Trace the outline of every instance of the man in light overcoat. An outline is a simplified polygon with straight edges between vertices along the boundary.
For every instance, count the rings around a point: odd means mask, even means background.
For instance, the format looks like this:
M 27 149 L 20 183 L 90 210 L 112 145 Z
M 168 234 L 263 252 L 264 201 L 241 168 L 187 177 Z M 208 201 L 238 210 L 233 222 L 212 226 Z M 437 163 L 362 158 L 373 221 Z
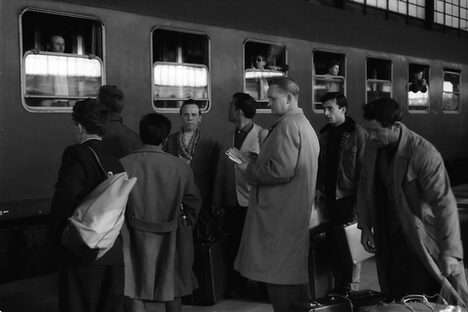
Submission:
M 309 219 L 314 198 L 319 148 L 318 139 L 313 128 L 298 105 L 299 86 L 290 78 L 280 78 L 270 82 L 268 93 L 269 106 L 278 119 L 264 141 L 257 159 L 248 159 L 240 166 L 246 166 L 248 182 L 252 185 L 247 213 L 241 241 L 234 267 L 244 276 L 250 279 L 266 283 L 268 293 L 275 311 L 291 311 L 293 303 L 307 300 L 309 296 L 308 277 Z
M 358 226 L 362 231 L 361 243 L 367 251 L 376 253 L 378 277 L 382 292 L 392 299 L 398 300 L 405 295 L 416 294 L 435 295 L 439 293 L 449 302 L 466 306 L 468 302 L 468 293 L 462 258 L 463 258 L 458 211 L 441 155 L 431 143 L 410 130 L 400 122 L 402 115 L 402 108 L 395 100 L 387 98 L 373 101 L 364 106 L 364 117 L 369 136 L 365 151 L 365 165 L 362 169 L 358 192 Z

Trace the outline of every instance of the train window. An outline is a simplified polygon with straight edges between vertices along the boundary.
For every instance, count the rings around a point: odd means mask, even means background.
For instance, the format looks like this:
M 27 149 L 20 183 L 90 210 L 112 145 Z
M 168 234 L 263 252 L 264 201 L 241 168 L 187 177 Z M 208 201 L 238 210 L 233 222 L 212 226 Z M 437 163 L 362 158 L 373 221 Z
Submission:
M 99 21 L 92 19 L 32 10 L 28 9 L 21 14 L 22 74 L 22 93 L 26 107 L 31 111 L 46 111 L 51 112 L 70 111 L 76 100 L 97 96 L 99 87 L 104 83 L 102 58 L 103 54 L 103 27 Z
M 374 58 L 367 58 L 367 76 L 366 97 L 366 102 L 369 102 L 375 99 L 380 98 L 387 98 L 391 97 L 392 93 L 391 71 L 392 65 L 391 61 L 387 60 L 380 59 Z
M 408 112 L 429 112 L 429 66 L 425 65 L 417 64 L 409 64 L 408 89 Z
M 460 90 L 460 71 L 451 69 L 444 69 L 443 90 L 443 97 L 442 108 L 443 112 L 447 113 L 460 112 L 460 101 L 461 97 Z
M 267 93 L 269 82 L 270 81 L 275 78 L 285 76 L 288 69 L 286 62 L 286 46 L 251 41 L 246 41 L 244 45 L 244 92 L 248 93 L 257 101 L 259 109 L 268 109 L 268 104 Z
M 321 112 L 323 109 L 322 104 L 320 100 L 323 95 L 329 92 L 339 92 L 346 95 L 345 88 L 345 55 L 341 54 L 321 51 L 315 51 L 313 54 L 314 71 L 313 72 L 313 110 Z
M 189 33 L 157 28 L 153 32 L 152 36 L 153 40 L 153 104 L 156 110 L 171 111 L 177 111 L 182 105 L 185 100 L 192 99 L 196 101 L 203 111 L 208 111 L 210 101 L 209 78 L 209 41 L 207 36 L 199 34 Z

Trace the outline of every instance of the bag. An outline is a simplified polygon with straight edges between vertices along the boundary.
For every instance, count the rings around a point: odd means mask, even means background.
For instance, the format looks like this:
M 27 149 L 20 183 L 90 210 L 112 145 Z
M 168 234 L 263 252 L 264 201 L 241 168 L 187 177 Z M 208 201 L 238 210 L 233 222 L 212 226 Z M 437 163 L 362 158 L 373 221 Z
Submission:
M 62 243 L 73 253 L 84 261 L 88 262 L 96 260 L 103 256 L 113 245 L 119 234 L 124 221 L 124 214 L 129 194 L 136 182 L 136 177 L 129 179 L 126 172 L 115 174 L 111 173 L 107 174 L 98 157 L 93 149 L 89 147 L 104 174 L 108 177 L 102 182 L 89 194 L 85 198 L 78 206 L 71 217 L 69 218 L 61 239 Z
M 363 312 L 466 312 L 467 310 L 458 306 L 447 305 L 445 301 L 443 304 L 429 302 L 426 296 L 422 295 L 411 295 L 403 297 L 400 302 L 384 304 L 386 303 L 371 306 L 363 307 L 358 311 Z
M 355 291 L 349 293 L 348 298 L 351 300 L 353 308 L 353 312 L 358 312 L 361 307 L 375 305 L 383 303 L 388 301 L 382 293 L 367 289 Z
M 330 296 L 318 299 L 313 300 L 309 302 L 302 303 L 298 303 L 294 304 L 294 311 L 301 312 L 352 312 L 352 305 L 349 299 L 342 296 L 338 296 L 330 295 Z
M 361 243 L 361 230 L 357 228 L 357 223 L 355 222 L 344 226 L 344 228 L 353 263 L 358 263 L 370 258 L 374 256 L 374 254 L 367 252 L 364 248 Z

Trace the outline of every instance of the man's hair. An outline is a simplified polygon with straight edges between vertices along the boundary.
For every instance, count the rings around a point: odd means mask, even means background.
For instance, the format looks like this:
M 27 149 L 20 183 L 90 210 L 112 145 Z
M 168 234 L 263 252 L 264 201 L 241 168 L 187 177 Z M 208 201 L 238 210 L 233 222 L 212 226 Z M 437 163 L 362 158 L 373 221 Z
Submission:
M 95 134 L 101 136 L 105 133 L 105 122 L 108 112 L 106 107 L 94 99 L 88 98 L 88 99 L 77 101 L 73 108 L 72 117 L 73 121 L 82 125 L 88 134 Z
M 250 119 L 254 117 L 256 113 L 257 106 L 257 102 L 248 94 L 246 93 L 238 92 L 233 95 L 234 103 L 235 108 L 241 110 L 246 118 Z
M 141 141 L 145 144 L 153 145 L 157 146 L 164 142 L 169 134 L 171 129 L 171 123 L 169 119 L 163 115 L 158 113 L 151 113 L 144 116 L 141 120 L 139 126 L 140 137 Z
M 123 109 L 123 103 L 124 95 L 122 91 L 118 87 L 114 85 L 105 85 L 100 87 L 98 95 L 98 98 L 101 103 L 107 107 L 110 113 L 115 113 L 113 112 L 121 113 Z
M 200 106 L 196 101 L 192 99 L 189 99 L 185 101 L 184 102 L 180 108 L 179 113 L 181 116 L 182 114 L 183 108 L 188 105 L 195 105 L 197 106 L 199 111 L 199 115 L 201 115 L 201 110 Z
M 379 98 L 368 103 L 363 106 L 363 117 L 367 120 L 375 120 L 379 122 L 383 127 L 390 127 L 397 122 L 402 120 L 403 111 L 399 103 L 394 100 L 390 98 Z
M 275 85 L 279 88 L 284 92 L 286 93 L 290 93 L 294 96 L 293 97 L 297 99 L 299 95 L 299 87 L 295 82 L 293 79 L 285 77 L 280 77 L 274 79 L 269 82 L 269 86 L 271 87 L 271 86 Z
M 348 103 L 346 97 L 342 94 L 338 92 L 328 92 L 322 96 L 320 101 L 323 103 L 330 100 L 336 100 L 336 104 L 337 104 L 339 108 L 345 107 L 347 108 L 348 107 Z

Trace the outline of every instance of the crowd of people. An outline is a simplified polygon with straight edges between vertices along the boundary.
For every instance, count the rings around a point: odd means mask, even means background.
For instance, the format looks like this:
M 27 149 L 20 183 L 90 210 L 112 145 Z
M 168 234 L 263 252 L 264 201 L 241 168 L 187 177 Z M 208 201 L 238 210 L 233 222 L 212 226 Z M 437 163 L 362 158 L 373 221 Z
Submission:
M 213 138 L 201 128 L 202 112 L 194 100 L 186 100 L 180 108 L 181 129 L 170 136 L 171 123 L 163 114 L 153 113 L 141 117 L 138 135 L 122 122 L 123 94 L 116 86 L 102 86 L 97 100 L 89 99 L 77 102 L 73 108 L 72 118 L 77 144 L 68 147 L 63 154 L 51 210 L 48 235 L 56 247 L 54 256 L 59 262 L 59 311 L 148 311 L 155 302 L 165 302 L 166 311 L 182 311 L 181 297 L 190 294 L 198 285 L 193 273 L 193 240 L 207 240 L 216 230 L 228 233 L 227 261 L 229 266 L 228 282 L 231 294 L 245 287 L 247 279 L 264 283 L 274 311 L 291 311 L 294 303 L 310 300 L 308 264 L 310 216 L 315 202 L 323 202 L 329 223 L 326 234 L 335 287 L 332 291 L 345 296 L 359 288 L 359 264 L 353 263 L 344 244 L 343 225 L 356 220 L 362 232 L 361 243 L 367 251 L 375 253 L 381 290 L 390 299 L 397 300 L 409 294 L 443 295 L 450 303 L 468 305 L 468 290 L 464 270 L 457 206 L 441 156 L 431 143 L 410 130 L 401 122 L 403 108 L 391 98 L 377 99 L 363 106 L 363 127 L 349 116 L 347 98 L 338 92 L 329 92 L 321 98 L 327 123 L 318 135 L 298 104 L 299 87 L 292 79 L 283 77 L 270 81 L 267 95 L 269 108 L 277 118 L 269 130 L 253 123 L 257 102 L 247 93 L 234 93 L 228 108 L 228 118 L 236 127 L 222 139 Z M 98 260 L 86 263 L 78 259 L 61 244 L 60 238 L 67 220 L 84 197 L 104 179 L 88 145 L 96 151 L 105 169 L 116 173 L 124 171 L 138 180 L 129 197 L 125 224 L 112 249 Z

